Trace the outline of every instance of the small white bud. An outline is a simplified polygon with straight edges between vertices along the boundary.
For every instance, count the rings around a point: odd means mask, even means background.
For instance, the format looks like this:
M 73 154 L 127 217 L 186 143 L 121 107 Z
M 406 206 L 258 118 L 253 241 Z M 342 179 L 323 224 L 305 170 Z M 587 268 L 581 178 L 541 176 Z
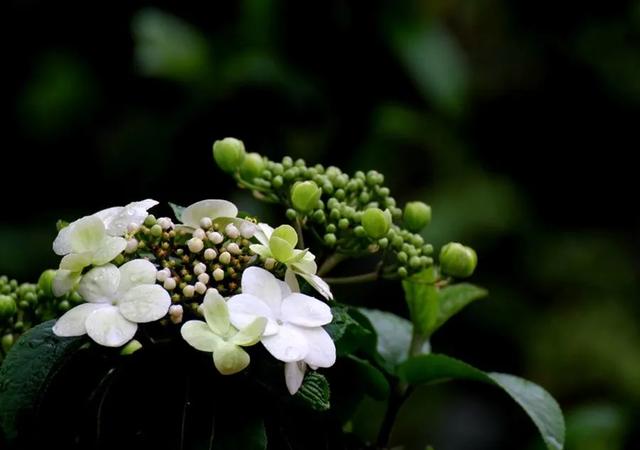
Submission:
M 166 217 L 162 217 L 157 219 L 157 223 L 163 230 L 167 230 L 173 228 L 173 223 L 170 218 Z
M 134 238 L 132 238 L 128 240 L 127 241 L 125 249 L 125 253 L 130 254 L 134 253 L 137 250 L 138 246 L 138 240 Z
M 171 320 L 174 324 L 178 324 L 182 322 L 183 316 L 183 307 L 180 305 L 173 305 L 169 307 L 169 315 Z
M 217 255 L 216 251 L 212 248 L 207 248 L 204 252 L 204 258 L 207 260 L 213 260 L 215 259 Z
M 228 252 L 232 254 L 237 255 L 241 254 L 241 250 L 237 243 L 232 242 L 226 248 Z
M 206 273 L 202 273 L 198 275 L 198 281 L 202 282 L 202 283 L 206 284 L 209 282 L 210 278 L 208 274 Z
M 207 287 L 204 283 L 200 282 L 196 282 L 195 287 L 195 291 L 199 294 L 203 294 L 206 292 L 207 288 Z
M 207 229 L 211 228 L 213 224 L 212 219 L 208 217 L 205 217 L 200 220 L 200 227 L 206 230 Z
M 248 239 L 252 238 L 254 235 L 256 231 L 256 227 L 253 223 L 247 222 L 243 222 L 240 227 L 240 232 L 243 238 Z
M 196 237 L 195 237 L 188 240 L 187 243 L 189 250 L 194 253 L 198 253 L 203 250 L 204 246 L 204 244 L 202 240 Z
M 268 270 L 272 270 L 275 266 L 276 262 L 277 261 L 273 258 L 270 257 L 265 260 L 264 267 Z
M 197 275 L 199 275 L 205 272 L 206 270 L 206 265 L 203 263 L 199 262 L 194 265 L 194 273 Z
M 166 290 L 172 290 L 176 288 L 176 280 L 173 278 L 168 278 L 164 281 L 163 285 Z
M 130 223 L 127 227 L 127 232 L 131 234 L 133 234 L 137 232 L 139 228 L 139 225 L 135 223 Z
M 206 294 L 212 293 L 216 292 L 215 293 L 219 294 L 219 291 L 215 288 L 208 288 L 206 292 Z
M 208 232 L 207 235 L 208 239 L 213 243 L 217 245 L 218 244 L 222 243 L 224 239 L 221 233 L 217 232 Z
M 230 263 L 231 259 L 231 255 L 229 252 L 225 251 L 219 255 L 219 260 L 221 263 L 226 265 Z
M 229 238 L 234 239 L 238 238 L 240 236 L 240 232 L 236 226 L 232 223 L 229 223 L 225 228 L 225 233 Z
M 156 277 L 157 281 L 162 282 L 164 282 L 171 274 L 170 270 L 166 268 L 160 270 L 156 273 Z
M 206 238 L 206 234 L 205 231 L 200 228 L 199 228 L 195 230 L 194 229 L 193 236 L 195 238 L 199 238 L 197 239 L 203 240 Z
M 185 297 L 190 298 L 194 296 L 195 291 L 195 287 L 192 285 L 188 285 L 184 287 L 182 292 Z
M 222 281 L 224 278 L 224 272 L 222 269 L 218 268 L 213 271 L 213 276 L 216 281 Z

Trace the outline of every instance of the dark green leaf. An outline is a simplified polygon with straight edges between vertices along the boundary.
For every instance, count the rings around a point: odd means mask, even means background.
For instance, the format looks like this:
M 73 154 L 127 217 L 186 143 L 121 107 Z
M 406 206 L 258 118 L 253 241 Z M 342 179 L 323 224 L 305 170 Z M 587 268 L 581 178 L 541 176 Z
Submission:
M 367 361 L 351 355 L 348 358 L 352 365 L 352 376 L 356 378 L 362 384 L 365 393 L 377 400 L 383 400 L 388 397 L 390 389 L 389 382 L 382 372 Z
M 295 395 L 295 398 L 303 402 L 316 411 L 327 411 L 330 407 L 330 391 L 328 382 L 324 376 L 316 372 L 313 371 L 308 373 L 305 377 L 301 387 Z
M 495 373 L 486 373 L 466 363 L 444 355 L 431 354 L 418 356 L 408 360 L 398 368 L 398 373 L 402 379 L 412 384 L 419 384 L 432 383 L 454 379 L 461 379 L 485 382 L 500 387 L 514 399 L 525 411 L 536 425 L 546 445 L 549 450 L 561 450 L 564 444 L 565 424 L 560 407 L 550 394 L 539 386 L 526 380 L 510 375 Z
M 440 312 L 439 306 L 438 290 L 434 283 L 435 279 L 432 267 L 423 272 L 402 282 L 405 294 L 405 298 L 408 305 L 411 319 L 417 333 L 424 335 L 430 335 L 434 329 Z
M 238 449 L 255 450 L 265 450 L 267 447 L 267 438 L 264 423 L 262 419 L 258 417 L 250 415 L 234 416 L 231 420 L 225 420 L 217 424 L 215 431 L 213 442 L 213 450 L 234 450 Z
M 325 326 L 325 330 L 329 333 L 335 343 L 338 355 L 349 355 L 362 348 L 366 348 L 375 339 L 374 332 L 362 325 L 354 316 L 360 319 L 359 314 L 356 310 L 345 305 L 335 304 L 332 308 L 333 320 L 329 325 Z M 375 347 L 374 343 L 371 347 Z
M 432 331 L 434 331 L 439 328 L 449 319 L 456 314 L 466 306 L 474 301 L 484 298 L 488 295 L 488 291 L 472 284 L 466 283 L 460 283 L 443 288 L 438 293 L 439 312 Z
M 186 208 L 170 202 L 168 203 L 172 210 L 175 216 L 178 221 L 182 221 L 182 216 L 183 212 Z
M 0 426 L 4 432 L 5 438 L 9 443 L 17 438 L 18 430 L 29 423 L 35 413 L 34 408 L 50 377 L 62 364 L 65 359 L 82 345 L 85 341 L 84 337 L 61 338 L 54 335 L 51 328 L 56 321 L 52 320 L 38 325 L 25 333 L 12 348 L 0 368 Z
M 409 321 L 392 313 L 371 309 L 360 308 L 359 311 L 370 321 L 376 332 L 377 336 L 377 350 L 383 360 L 385 367 L 389 372 L 393 373 L 397 365 L 403 362 L 408 358 L 412 337 L 413 326 Z

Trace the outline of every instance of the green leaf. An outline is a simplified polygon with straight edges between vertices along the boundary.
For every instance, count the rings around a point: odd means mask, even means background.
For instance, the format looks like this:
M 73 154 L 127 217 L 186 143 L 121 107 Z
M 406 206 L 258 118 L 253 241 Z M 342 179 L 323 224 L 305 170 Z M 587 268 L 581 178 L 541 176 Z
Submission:
M 389 382 L 382 372 L 367 361 L 352 355 L 346 357 L 351 364 L 352 376 L 356 378 L 362 384 L 365 393 L 377 400 L 384 400 L 388 397 L 390 389 Z
M 294 397 L 307 405 L 312 409 L 318 411 L 327 411 L 330 407 L 330 391 L 329 384 L 325 377 L 314 371 L 308 373 L 305 377 L 303 382 L 300 388 Z
M 409 308 L 410 316 L 416 332 L 422 335 L 430 335 L 434 329 L 440 312 L 438 289 L 434 284 L 435 278 L 433 268 L 429 268 L 416 276 L 407 279 L 402 282 L 405 294 L 405 299 Z
M 397 365 L 407 360 L 411 343 L 413 326 L 410 321 L 391 313 L 373 309 L 358 308 L 359 310 L 371 323 L 377 334 L 377 343 L 376 348 L 383 360 L 385 367 L 390 373 L 394 372 Z
M 64 359 L 79 348 L 86 341 L 85 337 L 60 338 L 54 335 L 51 328 L 56 321 L 52 320 L 38 325 L 26 332 L 14 345 L 0 368 L 0 427 L 3 431 L 5 439 L 10 443 L 18 437 L 19 430 L 27 429 L 34 414 L 34 406 L 46 388 L 48 380 L 62 364 Z
M 405 381 L 412 384 L 426 384 L 457 379 L 480 381 L 500 387 L 508 394 L 522 407 L 532 420 L 538 429 L 546 445 L 549 450 L 562 450 L 564 445 L 565 426 L 563 416 L 559 406 L 552 396 L 541 387 L 529 381 L 510 375 L 498 373 L 486 373 L 466 363 L 444 355 L 431 354 L 418 356 L 408 360 L 398 368 L 398 374 Z
M 170 202 L 168 203 L 172 210 L 175 216 L 178 221 L 182 221 L 182 215 L 183 213 L 186 208 L 182 206 Z
M 437 318 L 432 331 L 434 331 L 439 328 L 449 319 L 459 312 L 466 306 L 474 301 L 484 298 L 488 295 L 488 291 L 472 284 L 466 283 L 460 283 L 443 288 L 438 293 L 439 310 Z
M 331 337 L 335 344 L 338 356 L 349 355 L 360 349 L 375 349 L 375 336 L 373 331 L 365 327 L 359 320 L 365 320 L 358 311 L 345 305 L 335 303 L 331 308 L 333 317 L 332 323 L 324 327 Z
M 213 442 L 213 450 L 233 450 L 237 449 L 256 450 L 265 450 L 267 447 L 267 437 L 263 419 L 254 415 L 248 414 L 241 415 L 236 414 L 231 417 L 223 418 L 221 422 L 215 427 L 215 432 Z

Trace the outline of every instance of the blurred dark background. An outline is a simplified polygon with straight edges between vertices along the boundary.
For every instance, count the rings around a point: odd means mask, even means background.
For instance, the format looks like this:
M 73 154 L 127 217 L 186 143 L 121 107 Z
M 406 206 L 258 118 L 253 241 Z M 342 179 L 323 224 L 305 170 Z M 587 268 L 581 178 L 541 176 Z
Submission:
M 0 228 L 0 272 L 25 281 L 58 263 L 50 248 L 57 218 L 72 219 L 99 209 L 149 197 L 184 204 L 205 198 L 229 197 L 242 207 L 267 216 L 270 212 L 236 187 L 212 162 L 211 145 L 215 139 L 231 135 L 243 139 L 247 148 L 277 158 L 287 155 L 346 169 L 381 169 L 399 204 L 416 198 L 431 203 L 435 219 L 423 235 L 437 246 L 454 239 L 476 247 L 481 260 L 474 281 L 489 288 L 490 299 L 470 307 L 434 337 L 434 349 L 465 359 L 483 369 L 516 373 L 540 383 L 558 398 L 568 418 L 568 450 L 619 450 L 640 440 L 640 261 L 637 164 L 630 163 L 638 147 L 640 107 L 640 2 L 461 0 L 369 2 L 257 0 L 217 2 L 98 2 L 68 3 L 12 0 L 5 5 L 5 83 L 7 105 L 2 156 L 3 204 Z M 461 384 L 425 388 L 405 407 L 393 440 L 416 450 L 431 442 L 437 450 L 540 449 L 533 427 L 509 401 L 490 388 Z M 378 289 L 337 291 L 343 300 L 403 311 L 400 287 L 389 282 Z M 355 431 L 366 437 L 379 419 L 380 404 L 371 403 L 354 424 Z

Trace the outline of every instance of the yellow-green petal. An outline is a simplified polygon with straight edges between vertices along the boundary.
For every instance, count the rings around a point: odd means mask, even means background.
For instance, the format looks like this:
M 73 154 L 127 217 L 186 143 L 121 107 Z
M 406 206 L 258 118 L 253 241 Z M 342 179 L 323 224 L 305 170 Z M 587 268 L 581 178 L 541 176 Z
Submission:
M 213 358 L 215 366 L 220 373 L 224 375 L 231 375 L 239 372 L 246 368 L 249 364 L 250 360 L 248 353 L 238 346 L 224 341 L 216 350 L 213 354 Z
M 248 325 L 240 330 L 233 336 L 229 340 L 230 343 L 241 346 L 251 346 L 257 343 L 264 332 L 267 324 L 267 319 L 263 317 L 257 318 Z

